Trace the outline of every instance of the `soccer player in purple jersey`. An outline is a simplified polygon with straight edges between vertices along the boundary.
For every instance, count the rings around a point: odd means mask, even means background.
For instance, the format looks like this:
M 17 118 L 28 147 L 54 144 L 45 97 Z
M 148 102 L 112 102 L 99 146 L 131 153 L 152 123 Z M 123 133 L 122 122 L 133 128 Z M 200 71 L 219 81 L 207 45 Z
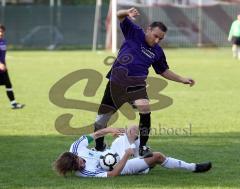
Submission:
M 120 26 L 125 39 L 120 49 L 117 57 L 110 71 L 107 75 L 109 81 L 106 87 L 105 91 L 94 125 L 96 131 L 106 127 L 108 122 L 111 117 L 123 104 L 127 102 L 137 108 L 139 112 L 140 118 L 139 129 L 140 127 L 140 139 L 139 154 L 144 157 L 152 157 L 152 152 L 146 145 L 149 137 L 149 133 L 151 125 L 150 113 L 150 107 L 146 89 L 146 85 L 145 81 L 148 75 L 148 69 L 152 66 L 156 73 L 169 80 L 193 86 L 195 82 L 193 79 L 180 76 L 169 69 L 163 49 L 159 46 L 159 42 L 163 39 L 167 31 L 167 27 L 161 22 L 154 22 L 147 28 L 146 32 L 130 20 L 135 18 L 135 17 L 140 15 L 137 9 L 133 8 L 125 10 L 120 10 L 117 12 L 117 16 L 120 22 Z M 102 137 L 95 140 L 96 144 L 96 150 L 103 151 L 105 148 L 104 138 Z
M 6 43 L 6 39 L 5 41 L 4 36 L 6 28 L 2 25 L 0 23 L 0 85 L 5 85 L 6 89 L 6 92 L 11 104 L 12 109 L 20 109 L 24 107 L 24 105 L 16 102 L 15 100 L 14 93 L 13 91 L 11 82 L 9 77 L 5 59 L 7 46 Z

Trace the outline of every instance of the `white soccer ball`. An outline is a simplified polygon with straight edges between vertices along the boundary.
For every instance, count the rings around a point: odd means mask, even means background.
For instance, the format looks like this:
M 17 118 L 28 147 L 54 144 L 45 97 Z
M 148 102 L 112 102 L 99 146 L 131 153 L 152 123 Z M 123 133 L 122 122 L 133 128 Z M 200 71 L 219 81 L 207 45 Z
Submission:
M 109 171 L 113 170 L 113 169 L 120 160 L 120 156 L 117 153 L 109 151 L 105 151 L 105 153 L 104 151 L 100 157 L 100 165 L 104 170 Z

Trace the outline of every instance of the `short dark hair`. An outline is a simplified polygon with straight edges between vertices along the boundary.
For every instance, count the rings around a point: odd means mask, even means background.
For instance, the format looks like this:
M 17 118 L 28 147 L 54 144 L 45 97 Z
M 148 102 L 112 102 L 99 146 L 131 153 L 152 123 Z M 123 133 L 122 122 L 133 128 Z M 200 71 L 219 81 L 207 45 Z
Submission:
M 3 29 L 1 30 L 6 31 L 6 29 L 4 25 L 0 24 L 0 29 Z
M 167 29 L 166 25 L 161 22 L 158 22 L 156 21 L 152 23 L 148 26 L 152 28 L 153 28 L 157 27 L 163 31 L 163 32 L 167 32 L 168 29 Z
M 76 171 L 80 168 L 79 167 L 77 159 L 78 161 L 78 156 L 70 152 L 65 152 L 61 154 L 53 164 L 53 168 L 57 171 L 59 175 L 64 176 L 66 176 L 66 173 L 72 171 Z

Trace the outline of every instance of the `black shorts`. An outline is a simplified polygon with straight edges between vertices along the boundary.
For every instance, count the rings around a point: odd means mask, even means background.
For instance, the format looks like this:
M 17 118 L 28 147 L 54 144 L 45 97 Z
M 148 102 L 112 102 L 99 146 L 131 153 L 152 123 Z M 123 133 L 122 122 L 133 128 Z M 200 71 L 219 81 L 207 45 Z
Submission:
M 240 37 L 237 37 L 233 36 L 232 39 L 232 44 L 234 44 L 238 46 L 240 46 Z
M 12 86 L 8 73 L 8 71 L 4 71 L 6 72 L 0 72 L 0 85 L 4 85 L 8 88 L 12 88 Z
M 105 114 L 111 112 L 116 112 L 123 104 L 127 102 L 133 106 L 133 108 L 136 108 L 133 104 L 135 100 L 142 99 L 148 99 L 147 91 L 145 86 L 139 86 L 123 87 L 113 83 L 109 81 L 106 86 L 106 87 L 103 98 L 102 99 L 101 104 L 98 111 L 98 114 Z

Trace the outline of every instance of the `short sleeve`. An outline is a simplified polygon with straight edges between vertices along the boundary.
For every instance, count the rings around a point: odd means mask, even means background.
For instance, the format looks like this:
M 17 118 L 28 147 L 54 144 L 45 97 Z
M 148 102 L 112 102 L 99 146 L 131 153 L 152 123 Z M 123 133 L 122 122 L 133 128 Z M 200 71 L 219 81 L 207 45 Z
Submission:
M 121 29 L 123 34 L 126 40 L 127 39 L 132 39 L 137 36 L 135 35 L 139 32 L 143 33 L 141 32 L 143 32 L 141 28 L 137 25 L 132 22 L 127 16 L 120 24 Z
M 88 142 L 89 145 L 94 139 L 92 135 L 86 135 Z
M 87 136 L 83 135 L 85 136 L 82 136 L 72 144 L 70 148 L 70 152 L 71 152 L 77 155 L 79 150 L 79 149 L 84 148 L 86 148 L 88 145 L 89 144 Z
M 160 74 L 164 72 L 168 69 L 169 69 L 169 66 L 168 66 L 164 52 L 162 50 L 162 53 L 158 60 L 155 61 L 152 65 L 153 68 L 157 74 Z

